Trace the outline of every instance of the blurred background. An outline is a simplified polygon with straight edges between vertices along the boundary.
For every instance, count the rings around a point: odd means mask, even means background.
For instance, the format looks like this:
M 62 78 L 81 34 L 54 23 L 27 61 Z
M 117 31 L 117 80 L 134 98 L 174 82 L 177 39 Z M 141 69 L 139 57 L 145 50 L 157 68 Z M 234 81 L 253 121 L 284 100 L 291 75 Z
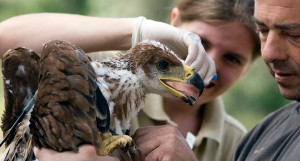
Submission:
M 169 13 L 175 0 L 147 0 L 149 1 L 131 0 L 122 1 L 116 0 L 38 0 L 0 0 L 0 21 L 2 21 L 13 16 L 30 13 L 41 12 L 54 12 L 73 13 L 85 15 L 104 17 L 131 17 L 144 16 L 150 19 L 169 23 Z M 249 71 L 235 86 L 224 95 L 225 103 L 227 112 L 232 115 L 245 125 L 249 129 L 269 113 L 275 110 L 281 106 L 289 102 L 289 101 L 282 98 L 275 82 L 268 72 L 261 58 L 259 58 L 254 62 Z M 0 80 L 1 85 L 0 88 L 0 115 L 2 115 L 4 102 L 2 75 L 0 75 L 1 79 Z

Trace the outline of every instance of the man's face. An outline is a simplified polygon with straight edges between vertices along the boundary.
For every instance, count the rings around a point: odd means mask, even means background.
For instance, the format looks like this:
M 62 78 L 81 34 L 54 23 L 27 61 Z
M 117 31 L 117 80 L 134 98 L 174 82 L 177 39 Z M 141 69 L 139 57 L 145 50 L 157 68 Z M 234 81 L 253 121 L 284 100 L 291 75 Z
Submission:
M 261 47 L 262 57 L 267 65 L 272 75 L 278 83 L 281 94 L 286 98 L 296 100 L 300 100 L 300 0 L 255 0 L 255 11 L 254 16 L 256 20 L 257 28 L 258 29 L 261 42 Z

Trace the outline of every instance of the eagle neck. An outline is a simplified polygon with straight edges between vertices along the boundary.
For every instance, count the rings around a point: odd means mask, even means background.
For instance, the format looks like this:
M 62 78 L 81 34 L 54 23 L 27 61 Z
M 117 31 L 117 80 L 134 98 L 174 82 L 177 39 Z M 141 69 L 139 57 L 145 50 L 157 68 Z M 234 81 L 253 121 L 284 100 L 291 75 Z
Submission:
M 146 89 L 145 89 L 140 81 L 139 70 L 133 70 L 131 61 L 122 59 L 123 60 L 118 60 L 104 61 L 93 65 L 96 73 L 98 76 L 98 80 L 101 87 L 101 91 L 107 93 L 104 93 L 109 101 L 113 102 L 114 106 L 111 108 L 111 115 L 117 120 L 112 120 L 112 127 L 119 127 L 123 130 L 116 130 L 118 134 L 122 133 L 130 128 L 130 121 L 137 113 L 143 106 L 146 93 Z

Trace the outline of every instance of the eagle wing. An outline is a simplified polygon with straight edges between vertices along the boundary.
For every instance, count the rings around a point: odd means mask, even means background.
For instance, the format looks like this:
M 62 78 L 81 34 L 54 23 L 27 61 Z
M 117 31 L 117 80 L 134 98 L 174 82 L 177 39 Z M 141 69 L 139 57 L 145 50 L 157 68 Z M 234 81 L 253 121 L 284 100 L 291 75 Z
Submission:
M 38 81 L 39 66 L 38 64 L 39 58 L 38 54 L 31 50 L 24 48 L 18 47 L 20 48 L 12 49 L 8 50 L 4 55 L 2 61 L 2 70 L 4 86 L 5 108 L 2 118 L 2 123 L 1 128 L 5 137 L 4 141 L 6 148 L 2 155 L 1 160 L 33 160 L 34 157 L 31 145 L 31 141 L 32 139 L 30 134 L 28 125 L 29 123 L 29 116 L 23 112 L 25 107 L 27 106 L 33 95 L 37 89 Z M 18 118 L 20 123 L 14 123 Z
M 51 41 L 44 45 L 43 51 L 41 55 L 38 92 L 34 109 L 33 109 L 30 121 L 30 130 L 33 135 L 35 146 L 49 148 L 59 151 L 70 150 L 77 151 L 79 145 L 86 144 L 91 144 L 100 147 L 100 137 L 96 122 L 97 122 L 96 116 L 97 112 L 96 105 L 103 105 L 107 104 L 106 101 L 100 103 L 96 101 L 96 90 L 97 92 L 96 76 L 93 69 L 90 65 L 90 60 L 81 49 L 68 42 L 54 40 L 56 41 Z

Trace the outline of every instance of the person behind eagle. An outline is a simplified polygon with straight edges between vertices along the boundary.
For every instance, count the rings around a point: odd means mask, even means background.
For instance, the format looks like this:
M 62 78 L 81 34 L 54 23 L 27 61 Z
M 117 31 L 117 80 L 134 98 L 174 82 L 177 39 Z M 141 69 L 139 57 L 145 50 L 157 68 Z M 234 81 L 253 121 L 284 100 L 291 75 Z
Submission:
M 184 161 L 192 161 L 196 160 L 205 161 L 230 161 L 232 158 L 237 145 L 245 134 L 246 130 L 243 125 L 226 113 L 221 95 L 241 77 L 245 74 L 251 62 L 260 55 L 260 46 L 259 39 L 253 19 L 254 0 L 180 0 L 175 5 L 171 12 L 170 19 L 170 24 L 181 29 L 187 30 L 197 34 L 201 39 L 203 45 L 207 53 L 216 62 L 216 70 L 218 74 L 218 79 L 213 81 L 208 85 L 192 107 L 179 100 L 168 98 L 164 98 L 154 94 L 147 97 L 145 106 L 139 113 L 137 118 L 133 120 L 131 125 L 136 147 L 140 151 L 141 160 L 161 160 Z M 182 135 L 181 140 L 183 141 L 178 141 L 178 135 Z M 180 145 L 184 140 L 188 140 L 186 144 Z M 183 87 L 186 91 L 189 87 Z M 192 147 L 191 151 L 186 147 Z M 167 124 L 166 126 L 157 126 Z M 193 92 L 191 88 L 189 92 Z
M 16 16 L 8 19 L 0 23 L 0 47 L 1 59 L 5 52 L 9 49 L 23 46 L 39 52 L 42 50 L 42 45 L 50 40 L 59 39 L 69 41 L 80 47 L 87 52 L 109 50 L 126 50 L 136 43 L 148 39 L 156 40 L 169 45 L 167 46 L 180 55 L 179 57 L 186 58 L 184 63 L 195 69 L 201 76 L 205 85 L 208 85 L 215 73 L 215 64 L 211 58 L 207 54 L 202 46 L 200 38 L 195 34 L 172 26 L 164 23 L 146 19 L 136 18 L 104 18 L 85 16 L 72 14 L 50 13 L 36 13 L 31 14 Z M 63 153 L 63 156 L 58 153 L 52 152 L 40 155 L 42 151 L 47 149 L 35 150 L 38 160 L 51 159 L 49 160 L 81 159 L 87 160 L 86 156 L 92 160 L 116 160 L 116 158 L 111 157 L 97 156 L 94 148 L 87 145 L 83 145 L 75 156 L 71 153 Z
M 215 0 L 180 0 L 175 5 L 171 13 L 171 25 L 183 29 L 194 32 L 200 37 L 205 49 L 210 57 L 215 61 L 217 71 L 219 78 L 206 87 L 202 96 L 198 98 L 196 103 L 191 107 L 181 101 L 154 95 L 147 96 L 145 107 L 141 110 L 136 118 L 132 120 L 131 131 L 134 137 L 136 145 L 140 152 L 141 160 L 157 160 L 157 158 L 169 158 L 166 160 L 188 160 L 215 161 L 229 161 L 233 156 L 235 148 L 246 132 L 245 128 L 237 121 L 225 112 L 223 102 L 220 96 L 244 74 L 253 60 L 259 56 L 260 45 L 254 22 L 252 20 L 254 1 L 247 0 L 243 1 Z M 94 54 L 93 59 L 101 59 L 101 54 Z M 185 147 L 179 145 L 184 142 Z M 184 137 L 175 137 L 180 134 Z M 192 147 L 192 151 L 186 147 Z M 167 124 L 167 126 L 158 126 Z
M 271 74 L 277 82 L 281 95 L 285 98 L 294 101 L 286 105 L 271 113 L 267 116 L 244 136 L 238 145 L 231 160 L 236 161 L 300 161 L 300 111 L 300 48 L 300 21 L 299 16 L 300 4 L 300 0 L 255 0 L 254 15 L 254 20 L 258 33 L 261 45 L 261 54 L 263 59 Z M 141 142 L 139 150 L 143 153 L 147 160 L 154 160 L 158 161 L 165 160 L 185 160 L 194 161 L 196 157 L 191 153 L 185 153 L 184 149 L 180 141 L 168 141 L 171 140 L 182 140 L 182 138 L 176 129 L 170 127 L 166 128 L 160 127 L 156 129 L 152 127 L 142 131 L 144 135 L 139 136 L 144 138 L 136 142 Z M 220 78 L 221 76 L 218 65 L 219 64 L 216 60 L 217 71 Z M 206 138 L 205 145 L 209 144 Z M 209 138 L 215 134 L 210 133 Z M 155 136 L 155 140 L 150 138 Z M 173 135 L 168 134 L 173 133 Z
M 238 121 L 234 119 L 225 112 L 223 102 L 220 96 L 244 74 L 253 60 L 258 57 L 260 46 L 258 35 L 257 36 L 254 23 L 252 20 L 254 1 L 248 0 L 241 1 L 235 0 L 180 0 L 175 5 L 171 13 L 171 25 L 186 30 L 196 33 L 201 39 L 203 45 L 209 56 L 215 61 L 218 75 L 218 79 L 211 82 L 205 89 L 202 95 L 193 106 L 192 108 L 182 102 L 157 96 L 150 96 L 146 101 L 146 106 L 132 122 L 132 132 L 139 128 L 133 136 L 137 147 L 140 153 L 140 160 L 150 160 L 191 161 L 197 160 L 206 161 L 227 161 L 232 159 L 235 148 L 246 132 L 246 130 Z M 52 159 L 56 157 L 61 157 L 65 158 L 77 156 L 88 156 L 86 151 L 81 154 L 59 153 L 43 149 L 35 153 L 44 158 L 38 158 L 43 160 Z M 147 19 L 139 17 L 136 22 L 141 24 Z M 93 147 L 86 146 L 83 150 L 91 150 Z M 189 140 L 189 144 L 185 141 Z

